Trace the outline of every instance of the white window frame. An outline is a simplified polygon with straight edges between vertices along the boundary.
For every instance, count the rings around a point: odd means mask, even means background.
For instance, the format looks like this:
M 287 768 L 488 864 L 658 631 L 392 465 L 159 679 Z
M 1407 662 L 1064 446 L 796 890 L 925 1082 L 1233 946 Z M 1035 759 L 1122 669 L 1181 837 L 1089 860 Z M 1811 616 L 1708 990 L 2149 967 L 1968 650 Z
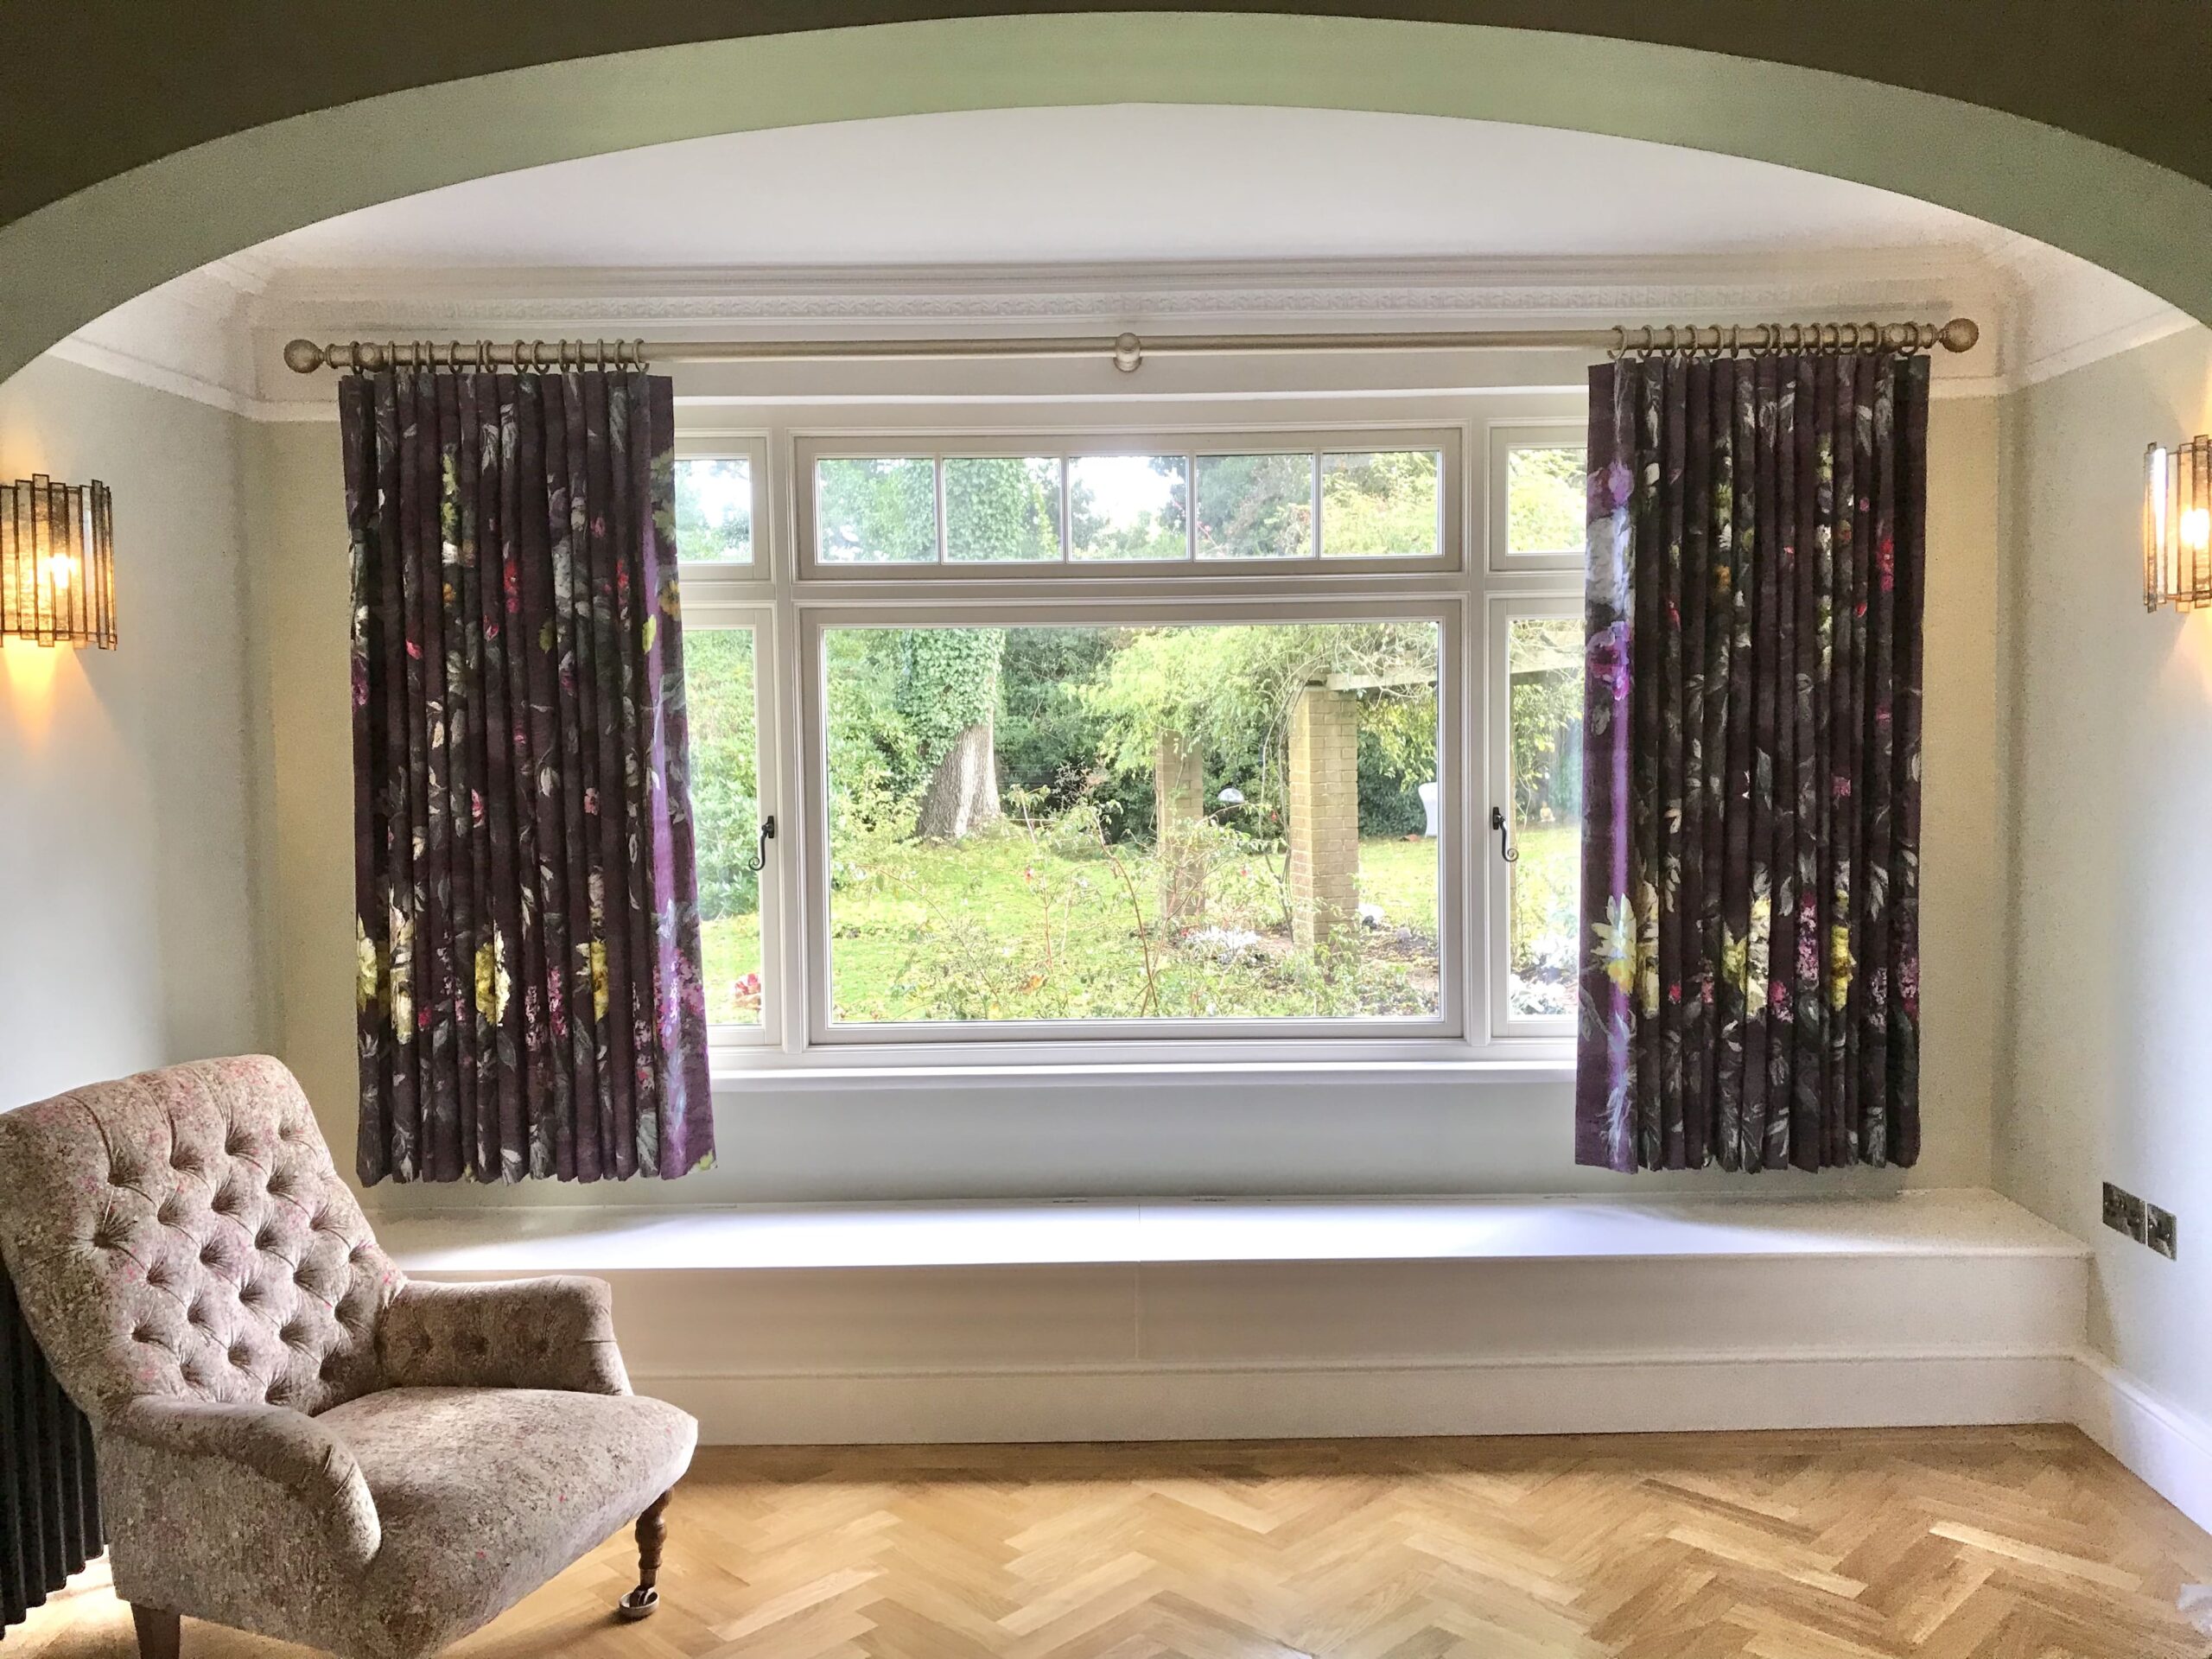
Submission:
M 1335 395 L 1244 404 L 1221 423 L 1165 423 L 1123 404 L 1004 401 L 979 423 L 959 403 L 872 402 L 855 422 L 842 400 L 678 398 L 679 455 L 743 454 L 754 479 L 754 562 L 682 566 L 687 627 L 753 626 L 761 813 L 779 818 L 762 880 L 763 1006 L 760 1027 L 714 1028 L 715 1074 L 830 1088 L 889 1080 L 1232 1077 L 1314 1068 L 1363 1079 L 1449 1074 L 1479 1082 L 1558 1078 L 1572 1070 L 1568 1033 L 1501 1020 L 1504 912 L 1490 806 L 1503 798 L 1505 668 L 1493 620 L 1499 605 L 1580 607 L 1580 560 L 1492 567 L 1503 500 L 1491 433 L 1508 427 L 1551 443 L 1580 442 L 1579 392 L 1565 386 L 1499 389 L 1406 400 L 1363 394 L 1339 420 Z M 826 877 L 819 631 L 842 622 L 1044 625 L 1128 618 L 1192 622 L 1354 620 L 1364 615 L 1434 616 L 1444 620 L 1445 683 L 1439 688 L 1442 825 L 1438 893 L 1440 1016 L 1437 1020 L 1046 1021 L 827 1027 Z M 1419 446 L 1440 451 L 1443 543 L 1436 558 L 808 567 L 814 456 L 827 454 L 975 455 L 1338 452 Z
M 731 561 L 683 561 L 678 545 L 679 569 L 686 579 L 697 582 L 714 577 L 765 577 L 771 555 L 772 541 L 767 533 L 769 491 L 763 487 L 769 477 L 770 442 L 765 432 L 677 431 L 674 447 L 676 460 L 746 459 L 753 485 L 752 560 L 742 563 Z
M 1484 438 L 1487 463 L 1487 570 L 1494 575 L 1583 571 L 1586 557 L 1586 529 L 1585 547 L 1568 550 L 1518 553 L 1510 550 L 1509 473 L 1511 453 L 1522 448 L 1574 448 L 1586 451 L 1587 422 L 1578 418 L 1537 418 L 1487 422 Z
M 1510 1008 L 1510 868 L 1501 854 L 1498 834 L 1488 818 L 1491 805 L 1503 812 L 1508 824 L 1513 826 L 1510 723 L 1510 662 L 1509 652 L 1511 622 L 1528 618 L 1575 620 L 1582 614 L 1582 600 L 1577 595 L 1535 591 L 1490 596 L 1485 660 L 1487 744 L 1484 820 L 1487 869 L 1485 957 L 1490 1037 L 1497 1042 L 1555 1041 L 1573 1037 L 1577 1022 L 1573 1012 L 1559 1016 L 1515 1015 Z
M 1262 1043 L 1311 1039 L 1456 1042 L 1465 1036 L 1466 928 L 1447 926 L 1446 917 L 1464 917 L 1465 813 L 1447 810 L 1438 841 L 1439 1010 L 1434 1019 L 1363 1017 L 1112 1020 L 1108 1020 L 836 1024 L 833 1020 L 827 758 L 827 705 L 821 637 L 836 627 L 1078 626 L 1175 623 L 1192 626 L 1376 620 L 1434 622 L 1440 629 L 1439 745 L 1440 800 L 1456 803 L 1464 794 L 1465 729 L 1461 722 L 1464 605 L 1457 594 L 1431 593 L 1386 600 L 1314 599 L 1236 600 L 1084 599 L 808 605 L 801 608 L 802 793 L 808 830 L 804 858 L 804 932 L 822 944 L 806 963 L 807 1042 L 810 1047 L 988 1046 Z
M 800 582 L 1127 582 L 1147 577 L 1183 582 L 1298 576 L 1455 572 L 1460 569 L 1464 484 L 1463 431 L 1449 426 L 1382 424 L 1350 427 L 1182 428 L 1159 430 L 958 431 L 810 433 L 796 438 L 791 478 L 798 574 Z M 1313 455 L 1316 553 L 1309 556 L 1239 560 L 1200 557 L 1197 555 L 1195 512 L 1186 514 L 1186 558 L 1120 562 L 1069 558 L 1066 474 L 1063 472 L 1060 562 L 950 561 L 947 556 L 943 462 L 948 460 L 1142 455 L 1185 455 L 1194 503 L 1198 461 L 1205 456 L 1283 454 Z M 817 463 L 827 459 L 929 459 L 937 467 L 937 559 L 930 563 L 821 562 L 815 495 Z M 1319 459 L 1327 454 L 1430 449 L 1440 455 L 1437 551 L 1431 555 L 1326 556 L 1319 551 L 1322 536 Z
M 767 845 L 759 882 L 762 993 L 760 1018 L 756 1026 L 728 1024 L 711 1026 L 710 1046 L 716 1051 L 781 1047 L 784 1039 L 790 984 L 784 897 L 786 883 L 783 843 L 791 832 L 776 803 L 783 794 L 784 760 L 783 677 L 778 671 L 776 608 L 764 599 L 698 595 L 696 591 L 683 601 L 683 619 L 687 639 L 700 632 L 747 629 L 753 633 L 756 749 L 756 807 L 760 823 L 775 817 L 778 834 Z M 745 568 L 709 563 L 693 569 L 720 570 Z

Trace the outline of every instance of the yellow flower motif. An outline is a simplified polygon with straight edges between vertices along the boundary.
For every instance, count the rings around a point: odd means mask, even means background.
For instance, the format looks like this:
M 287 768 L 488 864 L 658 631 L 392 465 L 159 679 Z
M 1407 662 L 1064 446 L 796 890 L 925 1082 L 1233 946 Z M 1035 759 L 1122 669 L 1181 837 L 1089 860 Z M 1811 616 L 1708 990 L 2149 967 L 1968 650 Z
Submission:
M 390 946 L 387 1000 L 394 1033 L 405 1039 L 414 1035 L 414 1014 L 411 992 L 411 976 L 413 924 L 411 917 L 394 906 L 390 918 Z
M 1828 999 L 1832 1008 L 1840 1010 L 1846 1006 L 1853 978 L 1855 963 L 1851 950 L 1849 929 L 1847 924 L 1836 923 L 1830 929 Z
M 594 938 L 590 943 L 588 949 L 594 998 L 594 1018 L 602 1020 L 607 1016 L 608 1005 L 607 949 L 603 940 Z
M 1742 994 L 1748 990 L 1748 939 L 1723 927 L 1721 978 Z
M 1609 897 L 1607 918 L 1592 925 L 1595 950 L 1612 982 L 1624 993 L 1632 992 L 1637 979 L 1635 918 L 1621 894 Z
M 1754 985 L 1761 988 L 1757 1001 L 1764 1001 L 1764 987 L 1770 976 L 1770 954 L 1771 938 L 1771 906 L 1770 894 L 1762 887 L 1756 892 L 1751 906 L 1749 933 L 1746 941 L 1745 993 L 1748 998 Z
M 474 1003 L 481 1017 L 495 1026 L 504 1020 L 511 995 L 511 981 L 505 958 L 504 936 L 495 929 L 490 939 L 480 945 L 474 959 Z
M 387 965 L 381 948 L 369 938 L 358 914 L 356 926 L 357 1011 L 374 1007 L 380 1001 Z

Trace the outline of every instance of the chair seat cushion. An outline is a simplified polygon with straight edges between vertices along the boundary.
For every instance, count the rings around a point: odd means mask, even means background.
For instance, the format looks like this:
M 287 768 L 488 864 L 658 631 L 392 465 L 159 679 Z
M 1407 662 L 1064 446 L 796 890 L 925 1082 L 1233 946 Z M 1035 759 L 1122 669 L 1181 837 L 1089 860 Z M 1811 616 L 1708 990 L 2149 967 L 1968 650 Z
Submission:
M 497 1615 L 622 1528 L 676 1482 L 690 1462 L 697 1427 L 687 1413 L 642 1396 L 516 1389 L 405 1388 L 368 1393 L 321 1414 L 318 1420 L 353 1452 L 382 1522 L 382 1544 L 363 1585 L 361 1651 L 402 1658 L 434 1650 Z

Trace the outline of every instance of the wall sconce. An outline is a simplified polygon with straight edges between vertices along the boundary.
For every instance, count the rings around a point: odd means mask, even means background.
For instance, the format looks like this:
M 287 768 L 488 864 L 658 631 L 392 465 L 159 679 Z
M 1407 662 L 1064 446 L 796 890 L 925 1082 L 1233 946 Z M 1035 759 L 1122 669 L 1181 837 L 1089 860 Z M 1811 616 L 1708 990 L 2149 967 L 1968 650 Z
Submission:
M 2152 443 L 2146 451 L 2143 517 L 2145 606 L 2152 613 L 2168 604 L 2183 612 L 2212 606 L 2212 436 L 2200 435 L 2175 449 Z
M 117 643 L 112 569 L 112 523 L 110 490 L 98 480 L 81 486 L 56 482 L 41 474 L 10 485 L 0 483 L 0 639 L 20 638 L 44 645 L 68 644 L 113 649 Z

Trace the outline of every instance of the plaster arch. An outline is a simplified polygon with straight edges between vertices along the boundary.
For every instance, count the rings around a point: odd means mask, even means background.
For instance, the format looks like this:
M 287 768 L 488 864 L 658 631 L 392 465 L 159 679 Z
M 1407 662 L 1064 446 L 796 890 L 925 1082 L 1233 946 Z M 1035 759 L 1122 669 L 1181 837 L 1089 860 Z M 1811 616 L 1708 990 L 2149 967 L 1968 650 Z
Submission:
M 84 322 L 170 276 L 271 236 L 340 212 L 470 178 L 605 151 L 721 132 L 881 116 L 1014 106 L 1160 102 L 1291 105 L 1452 116 L 1570 128 L 1747 156 L 1918 196 L 2050 243 L 2120 274 L 2202 319 L 2212 319 L 2212 268 L 2190 252 L 2212 243 L 2212 187 L 2088 137 L 1981 105 L 1831 73 L 1649 42 L 1482 25 L 1255 13 L 1069 13 L 942 19 L 704 41 L 552 63 L 391 92 L 214 138 L 95 184 L 0 227 L 0 375 L 8 374 Z

